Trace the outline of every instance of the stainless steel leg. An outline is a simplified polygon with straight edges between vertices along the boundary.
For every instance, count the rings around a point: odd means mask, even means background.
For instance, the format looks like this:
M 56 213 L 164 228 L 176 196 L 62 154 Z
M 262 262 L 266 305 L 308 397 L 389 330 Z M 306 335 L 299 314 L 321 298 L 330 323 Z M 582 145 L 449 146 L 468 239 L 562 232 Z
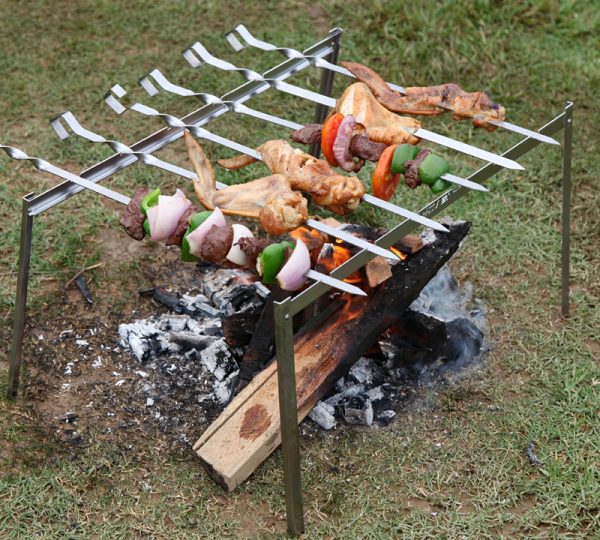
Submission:
M 304 530 L 304 523 L 301 478 L 298 425 L 296 385 L 293 338 L 292 316 L 290 312 L 290 302 L 289 298 L 281 302 L 273 304 L 275 324 L 276 354 L 278 370 L 278 382 L 280 417 L 285 494 L 288 534 L 293 537 L 299 536 Z
M 20 248 L 14 320 L 11 349 L 9 353 L 9 366 L 7 399 L 15 399 L 18 389 L 22 355 L 22 349 L 26 309 L 32 236 L 33 217 L 29 213 L 29 201 L 35 195 L 31 193 L 23 197 L 21 227 Z
M 564 125 L 563 164 L 562 210 L 562 248 L 561 252 L 562 272 L 562 313 L 563 317 L 569 316 L 570 282 L 570 217 L 571 195 L 571 169 L 572 147 L 573 107 L 573 103 L 568 102 L 565 108 Z
M 333 88 L 333 84 L 335 72 L 327 69 L 322 69 L 319 93 L 331 97 Z M 330 62 L 336 64 L 338 58 L 342 33 L 340 31 L 335 38 L 332 45 L 334 50 L 325 58 Z M 323 123 L 328 113 L 328 107 L 318 103 L 315 113 L 315 123 Z M 309 152 L 312 155 L 318 158 L 321 152 L 321 148 L 319 142 L 311 145 Z

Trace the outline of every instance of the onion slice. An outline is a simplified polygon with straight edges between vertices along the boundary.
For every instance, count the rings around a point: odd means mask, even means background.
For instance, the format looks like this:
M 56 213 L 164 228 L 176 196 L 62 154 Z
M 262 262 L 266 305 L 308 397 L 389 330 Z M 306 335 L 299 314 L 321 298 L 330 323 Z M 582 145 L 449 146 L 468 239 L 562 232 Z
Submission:
M 248 237 L 253 238 L 254 236 L 252 232 L 248 228 L 241 224 L 232 224 L 233 232 L 233 239 L 231 248 L 227 254 L 226 259 L 235 264 L 241 266 L 246 266 L 250 264 L 250 260 L 244 252 L 236 244 L 241 238 Z
M 226 221 L 220 209 L 216 207 L 209 217 L 187 236 L 187 238 L 191 254 L 197 257 L 200 257 L 200 250 L 205 237 L 208 232 L 213 226 L 222 227 L 226 227 Z
M 301 241 L 297 239 L 296 245 L 289 259 L 277 275 L 276 279 L 280 287 L 285 290 L 294 291 L 302 288 L 306 281 L 306 275 L 311 267 L 311 263 L 310 254 L 305 244 Z
M 351 140 L 356 123 L 355 119 L 352 115 L 348 115 L 341 121 L 333 146 L 333 152 L 336 160 L 341 168 L 349 172 L 353 171 L 355 166 L 350 149 Z
M 149 208 L 147 212 L 151 233 L 150 238 L 154 241 L 160 241 L 167 240 L 175 231 L 178 225 L 179 220 L 185 211 L 191 206 L 191 202 L 186 198 L 185 194 L 178 189 L 173 196 L 169 196 L 159 195 L 157 206 Z

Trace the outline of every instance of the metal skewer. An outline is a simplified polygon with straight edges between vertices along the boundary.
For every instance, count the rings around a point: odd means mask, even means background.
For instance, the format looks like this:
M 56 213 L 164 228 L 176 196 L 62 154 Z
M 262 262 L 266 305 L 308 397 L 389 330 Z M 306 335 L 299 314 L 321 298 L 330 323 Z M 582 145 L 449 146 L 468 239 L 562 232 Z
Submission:
M 51 124 L 61 139 L 65 139 L 69 137 L 69 133 L 62 124 L 61 120 L 64 120 L 69 128 L 77 135 L 91 142 L 105 144 L 111 147 L 115 152 L 128 154 L 132 153 L 141 160 L 145 164 L 167 170 L 183 177 L 194 180 L 198 177 L 194 172 L 170 164 L 158 159 L 151 155 L 147 154 L 139 156 L 126 145 L 117 141 L 107 139 L 96 133 L 89 131 L 80 124 L 72 113 L 68 111 L 51 119 Z M 353 244 L 363 249 L 367 249 L 379 255 L 389 258 L 398 259 L 393 252 L 387 250 L 373 245 L 354 236 L 326 225 L 313 219 L 310 219 L 305 222 L 309 226 Z M 228 186 L 219 182 L 216 189 L 222 189 Z
M 72 182 L 106 197 L 125 205 L 129 204 L 131 198 L 118 192 L 104 186 L 95 183 L 56 166 L 42 159 L 28 156 L 25 152 L 17 148 L 0 144 L 0 148 L 10 156 L 13 160 L 26 160 L 32 163 L 38 170 L 46 172 Z M 347 293 L 364 296 L 368 295 L 364 291 L 353 285 L 329 276 L 324 275 L 316 271 L 310 270 L 306 277 L 315 281 L 320 281 Z M 91 132 L 87 132 L 93 135 L 95 135 Z M 102 142 L 98 140 L 93 142 Z
M 215 57 L 206 50 L 200 43 L 196 43 L 184 51 L 183 55 L 193 68 L 197 68 L 206 63 L 223 70 L 239 72 L 249 81 L 256 81 L 263 82 L 276 89 L 334 109 L 337 103 L 335 99 L 288 83 L 275 78 L 266 78 L 254 71 L 243 68 L 239 68 L 232 64 Z M 508 169 L 525 170 L 522 166 L 513 160 L 495 154 L 466 143 L 455 140 L 422 128 L 415 129 L 404 129 L 409 133 L 418 137 L 492 163 Z
M 270 43 L 260 40 L 253 36 L 247 28 L 241 23 L 230 32 L 226 34 L 226 38 L 234 50 L 239 51 L 246 47 L 238 38 L 238 36 L 248 45 L 252 47 L 267 51 L 276 51 L 282 54 L 289 59 L 297 59 L 301 58 L 306 60 L 314 66 L 332 71 L 353 78 L 357 77 L 347 69 L 324 59 L 313 55 L 305 55 L 301 52 L 297 50 L 285 47 L 278 47 Z M 487 120 L 488 123 L 540 141 L 548 144 L 559 145 L 561 144 L 553 138 L 503 120 Z M 404 87 L 388 82 L 388 86 L 402 94 L 406 93 Z M 453 111 L 452 107 L 444 106 L 439 106 L 449 111 Z
M 184 124 L 181 119 L 166 113 L 161 113 L 155 109 L 140 103 L 135 103 L 127 107 L 118 102 L 118 107 L 113 107 L 114 102 L 118 100 L 113 96 L 109 92 L 106 96 L 105 100 L 118 114 L 127 109 L 149 116 L 155 116 L 161 118 L 169 127 L 176 128 L 188 129 L 195 137 L 209 140 L 238 151 L 260 161 L 263 161 L 262 155 L 254 149 L 245 146 L 220 136 L 214 134 L 196 126 Z M 361 198 L 369 203 L 418 223 L 427 227 L 444 232 L 448 232 L 447 228 L 435 221 L 378 198 L 366 194 Z M 124 89 L 118 85 L 115 85 L 112 90 L 118 88 L 119 97 L 123 97 L 126 93 Z M 391 252 L 388 251 L 388 259 Z M 397 258 L 394 254 L 394 259 Z
M 160 93 L 156 85 L 168 92 L 183 97 L 196 97 L 208 104 L 222 104 L 234 112 L 250 116 L 295 130 L 302 129 L 303 125 L 298 123 L 253 109 L 244 105 L 240 105 L 234 102 L 224 102 L 214 95 L 201 92 L 194 92 L 188 89 L 172 83 L 156 68 L 147 75 L 140 79 L 140 84 L 150 96 L 154 96 Z M 451 174 L 445 174 L 440 177 L 449 182 L 469 188 L 476 191 L 490 192 L 485 186 Z
M 26 160 L 32 163 L 38 170 L 50 173 L 61 178 L 72 182 L 92 191 L 126 205 L 130 203 L 130 198 L 122 194 L 104 186 L 95 183 L 56 166 L 42 159 L 35 157 L 31 157 L 21 150 L 17 148 L 0 144 L 0 148 L 14 160 Z

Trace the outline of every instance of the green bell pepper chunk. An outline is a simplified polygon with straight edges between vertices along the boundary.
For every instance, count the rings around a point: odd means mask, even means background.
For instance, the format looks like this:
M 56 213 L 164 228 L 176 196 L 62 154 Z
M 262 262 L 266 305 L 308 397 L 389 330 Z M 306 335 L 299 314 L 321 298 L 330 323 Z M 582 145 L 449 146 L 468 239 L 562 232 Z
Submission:
M 430 188 L 433 193 L 437 194 L 442 192 L 446 190 L 450 187 L 450 183 L 440 178 L 434 182 L 434 183 L 430 185 Z
M 195 262 L 200 259 L 190 253 L 190 246 L 187 237 L 211 215 L 212 211 L 204 211 L 193 214 L 189 219 L 189 226 L 182 240 L 181 251 L 181 259 L 185 262 Z
M 430 153 L 424 159 L 419 167 L 419 178 L 423 183 L 431 186 L 443 175 L 449 172 L 449 165 L 447 161 L 437 155 Z
M 257 269 L 262 278 L 263 283 L 268 284 L 272 284 L 276 282 L 276 277 L 283 266 L 287 247 L 292 249 L 296 245 L 291 242 L 282 242 L 269 245 L 261 252 L 257 260 Z
M 160 188 L 157 188 L 150 192 L 142 199 L 141 204 L 141 212 L 147 217 L 147 210 L 150 208 L 158 205 L 158 198 L 160 194 Z
M 413 160 L 416 156 L 420 150 L 416 146 L 408 144 L 400 144 L 394 151 L 391 162 L 390 171 L 393 174 L 404 174 L 405 170 L 404 163 L 409 160 Z

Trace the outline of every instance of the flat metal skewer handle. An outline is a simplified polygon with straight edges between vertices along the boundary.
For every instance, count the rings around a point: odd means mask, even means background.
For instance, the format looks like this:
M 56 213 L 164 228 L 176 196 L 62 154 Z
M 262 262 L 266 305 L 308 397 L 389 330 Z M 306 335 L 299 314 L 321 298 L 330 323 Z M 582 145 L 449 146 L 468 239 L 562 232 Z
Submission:
M 305 55 L 301 52 L 297 50 L 285 47 L 279 47 L 254 37 L 244 25 L 242 24 L 236 26 L 233 30 L 226 34 L 226 38 L 234 50 L 238 51 L 242 50 L 245 46 L 238 38 L 238 36 L 249 46 L 266 51 L 276 51 L 282 54 L 289 59 L 305 59 L 313 65 L 317 67 L 329 70 L 352 78 L 356 78 L 354 74 L 344 67 L 332 63 L 323 58 L 317 57 L 313 55 Z M 488 123 L 528 137 L 536 139 L 547 144 L 560 145 L 560 143 L 553 138 L 503 120 L 487 120 Z M 387 82 L 388 86 L 402 94 L 406 93 L 405 88 L 395 84 Z M 440 106 L 449 111 L 453 111 L 452 107 Z
M 0 148 L 14 160 L 25 160 L 31 162 L 38 170 L 47 172 L 61 178 L 72 182 L 92 191 L 126 205 L 130 203 L 130 198 L 120 193 L 74 174 L 58 167 L 42 159 L 35 157 L 31 157 L 21 150 L 17 148 L 0 144 Z
M 334 109 L 337 103 L 335 99 L 288 83 L 275 78 L 266 78 L 254 71 L 236 66 L 230 63 L 215 57 L 200 43 L 196 43 L 184 51 L 183 55 L 193 68 L 198 68 L 205 63 L 226 71 L 240 72 L 248 81 L 258 81 L 266 83 L 276 89 Z M 407 132 L 418 137 L 500 166 L 505 168 L 517 170 L 525 170 L 522 166 L 513 160 L 506 158 L 471 145 L 430 131 L 422 128 L 406 130 Z

